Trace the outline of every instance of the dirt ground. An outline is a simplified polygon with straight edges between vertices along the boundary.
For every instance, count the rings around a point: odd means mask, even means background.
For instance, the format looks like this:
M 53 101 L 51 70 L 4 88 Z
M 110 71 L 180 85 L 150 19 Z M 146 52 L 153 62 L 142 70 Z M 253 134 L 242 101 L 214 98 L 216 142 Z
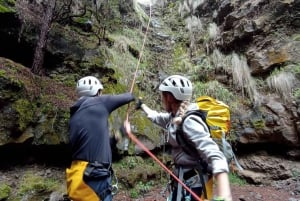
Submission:
M 274 187 L 268 186 L 260 186 L 248 185 L 242 186 L 232 185 L 231 187 L 232 189 L 233 201 L 300 201 L 300 192 L 296 196 L 292 189 L 290 190 L 278 189 L 277 187 L 273 186 Z M 131 199 L 128 192 L 123 191 L 114 196 L 114 201 L 166 201 L 166 197 L 163 196 L 163 188 L 157 188 L 157 189 L 150 192 L 146 194 L 142 197 L 137 199 Z
M 232 189 L 233 201 L 300 201 L 300 176 L 298 176 L 287 180 L 274 182 L 269 186 L 265 186 L 243 185 L 242 186 L 234 185 L 231 186 Z M 43 177 L 51 178 L 55 178 L 63 182 L 65 181 L 64 170 L 63 168 L 59 168 L 53 167 L 52 168 L 40 166 L 33 165 L 31 166 L 13 167 L 4 170 L 0 168 L 0 184 L 4 183 L 13 186 L 19 186 L 22 177 L 29 172 L 34 172 L 35 175 L 39 175 Z M 121 190 L 114 196 L 113 201 L 166 201 L 166 194 L 164 193 L 165 185 L 162 185 L 151 190 L 147 193 L 140 197 L 136 199 L 130 198 L 130 192 Z M 11 192 L 14 194 L 17 192 Z

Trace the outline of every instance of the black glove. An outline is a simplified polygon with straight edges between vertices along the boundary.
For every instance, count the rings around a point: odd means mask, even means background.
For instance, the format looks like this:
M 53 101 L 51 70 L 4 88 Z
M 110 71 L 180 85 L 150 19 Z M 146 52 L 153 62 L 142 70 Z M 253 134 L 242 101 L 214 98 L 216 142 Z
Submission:
M 136 101 L 135 110 L 137 110 L 141 109 L 141 105 L 143 104 L 142 99 L 143 98 L 139 97 L 137 103 Z

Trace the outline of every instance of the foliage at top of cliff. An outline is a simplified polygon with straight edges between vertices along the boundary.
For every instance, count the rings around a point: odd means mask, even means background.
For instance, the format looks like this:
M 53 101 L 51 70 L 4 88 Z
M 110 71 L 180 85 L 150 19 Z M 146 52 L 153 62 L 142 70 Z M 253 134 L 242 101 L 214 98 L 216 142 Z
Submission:
M 15 5 L 15 1 L 13 0 L 0 0 L 0 13 L 4 13 L 15 12 L 14 5 Z

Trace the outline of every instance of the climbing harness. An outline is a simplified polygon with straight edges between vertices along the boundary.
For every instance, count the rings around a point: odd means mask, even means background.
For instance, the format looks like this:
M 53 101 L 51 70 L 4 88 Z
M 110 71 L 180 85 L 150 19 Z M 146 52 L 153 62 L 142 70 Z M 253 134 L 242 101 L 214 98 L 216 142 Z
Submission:
M 115 173 L 114 175 L 113 173 L 113 179 L 115 180 L 115 184 L 112 185 L 111 191 L 113 196 L 117 194 L 119 188 L 118 187 L 118 180 Z

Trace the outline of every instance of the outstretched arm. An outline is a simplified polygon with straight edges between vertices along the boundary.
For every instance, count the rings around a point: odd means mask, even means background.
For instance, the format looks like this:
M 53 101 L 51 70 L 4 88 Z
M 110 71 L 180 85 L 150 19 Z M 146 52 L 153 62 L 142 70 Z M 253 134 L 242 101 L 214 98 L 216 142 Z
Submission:
M 148 115 L 154 112 L 154 111 L 145 104 L 143 103 L 142 105 L 141 103 L 141 107 L 144 112 Z
M 135 100 L 135 98 L 133 94 L 128 92 L 129 93 L 125 93 L 114 95 L 104 95 L 100 96 L 105 104 L 108 111 L 111 112 L 120 107 Z
M 169 122 L 171 118 L 171 114 L 170 113 L 162 112 L 157 112 L 157 111 L 150 108 L 145 104 L 143 103 L 141 98 L 139 98 L 135 108 L 136 110 L 141 109 L 146 113 L 148 119 L 149 119 L 154 123 L 159 126 L 165 129 L 166 129 L 166 126 Z

